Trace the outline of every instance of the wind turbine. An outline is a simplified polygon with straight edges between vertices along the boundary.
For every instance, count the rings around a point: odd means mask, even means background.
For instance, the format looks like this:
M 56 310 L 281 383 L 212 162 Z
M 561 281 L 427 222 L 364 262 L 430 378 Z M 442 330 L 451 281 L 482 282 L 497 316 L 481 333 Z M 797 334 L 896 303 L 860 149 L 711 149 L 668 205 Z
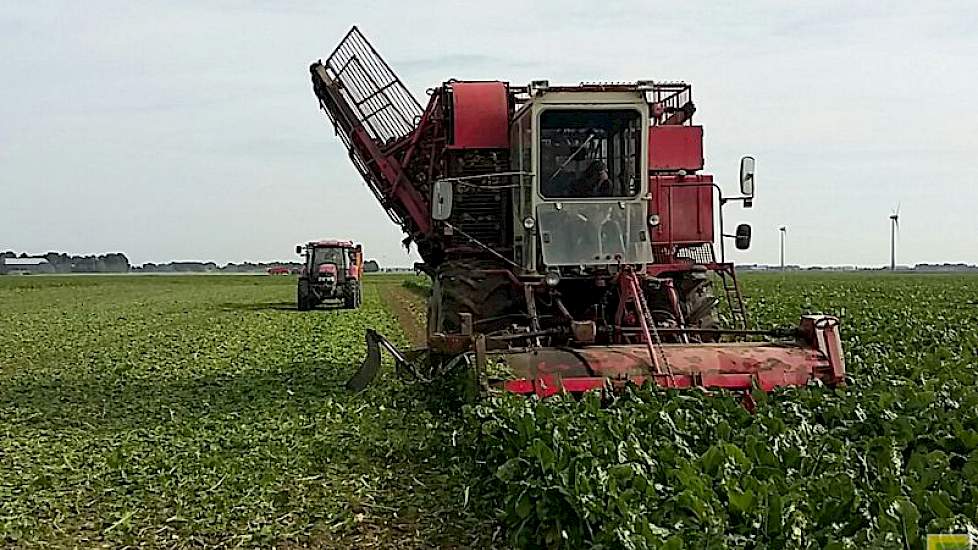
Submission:
M 891 245 L 890 249 L 891 255 L 891 272 L 895 270 L 895 243 L 896 235 L 899 230 L 899 216 L 900 204 L 898 203 L 897 207 L 889 217 L 890 221 L 891 235 L 890 234 Z

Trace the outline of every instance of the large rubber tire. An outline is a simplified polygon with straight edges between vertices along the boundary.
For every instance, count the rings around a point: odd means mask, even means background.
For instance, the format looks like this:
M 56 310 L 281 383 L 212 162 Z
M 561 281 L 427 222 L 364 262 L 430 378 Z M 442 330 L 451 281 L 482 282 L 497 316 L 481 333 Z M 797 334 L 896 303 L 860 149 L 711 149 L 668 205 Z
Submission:
M 355 309 L 359 308 L 361 301 L 361 293 L 359 284 L 351 285 L 351 288 L 348 293 L 344 300 L 344 307 L 347 309 Z
M 312 309 L 312 298 L 308 280 L 300 279 L 297 286 L 297 309 L 300 311 L 307 311 Z
M 443 262 L 438 266 L 434 280 L 428 311 L 429 332 L 458 333 L 461 329 L 461 313 L 472 313 L 475 331 L 489 333 L 506 327 L 519 318 L 509 316 L 526 312 L 524 300 L 506 273 L 486 273 L 486 270 L 503 270 L 498 263 L 486 260 L 452 260 Z
M 713 290 L 713 284 L 707 271 L 695 271 L 683 276 L 679 281 L 681 292 L 683 314 L 687 326 L 692 328 L 709 329 L 719 329 L 720 325 L 717 309 L 718 303 Z M 719 340 L 719 335 L 700 335 L 694 338 L 702 342 L 714 342 Z

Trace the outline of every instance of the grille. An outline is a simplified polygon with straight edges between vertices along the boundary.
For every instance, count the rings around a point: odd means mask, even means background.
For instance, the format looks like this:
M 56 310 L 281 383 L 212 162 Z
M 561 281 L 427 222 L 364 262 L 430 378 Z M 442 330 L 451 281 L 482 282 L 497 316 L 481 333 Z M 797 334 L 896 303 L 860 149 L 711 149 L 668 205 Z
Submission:
M 482 179 L 468 180 L 468 184 L 457 184 L 453 210 L 452 223 L 470 236 L 495 249 L 503 246 L 507 241 L 507 225 L 509 221 L 508 197 L 510 178 L 506 177 L 487 178 Z M 509 167 L 508 151 L 487 152 L 481 151 L 462 152 L 455 160 L 452 172 L 452 177 L 462 177 L 505 172 Z M 464 239 L 458 238 L 461 244 Z
M 705 243 L 700 245 L 676 247 L 674 251 L 668 247 L 658 247 L 653 250 L 655 261 L 656 263 L 685 262 L 696 264 L 706 264 L 715 263 L 715 256 L 712 243 Z
M 701 245 L 683 247 L 679 247 L 676 252 L 675 257 L 682 260 L 687 260 L 697 264 L 707 264 L 716 262 L 712 243 L 706 243 Z

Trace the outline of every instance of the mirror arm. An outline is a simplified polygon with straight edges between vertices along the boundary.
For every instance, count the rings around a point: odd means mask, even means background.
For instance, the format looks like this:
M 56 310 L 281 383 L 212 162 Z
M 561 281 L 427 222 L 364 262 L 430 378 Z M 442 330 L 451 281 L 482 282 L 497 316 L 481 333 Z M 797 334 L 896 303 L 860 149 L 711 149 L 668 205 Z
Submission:
M 751 201 L 755 198 L 753 196 L 745 195 L 739 195 L 741 196 L 729 197 L 720 197 L 721 204 L 728 202 L 740 201 L 741 202 Z

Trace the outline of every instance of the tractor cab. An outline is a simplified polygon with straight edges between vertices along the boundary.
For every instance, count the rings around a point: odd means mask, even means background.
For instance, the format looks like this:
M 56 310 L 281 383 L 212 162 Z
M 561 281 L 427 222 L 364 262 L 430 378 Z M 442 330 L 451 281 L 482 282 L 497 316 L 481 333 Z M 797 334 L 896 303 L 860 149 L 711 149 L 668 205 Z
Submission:
M 518 231 L 516 256 L 524 268 L 533 271 L 564 266 L 591 266 L 620 264 L 645 264 L 653 261 L 648 219 L 648 168 L 649 105 L 644 92 L 636 86 L 588 86 L 552 88 L 542 82 L 530 86 L 529 98 L 514 116 L 511 139 L 513 169 L 520 173 L 520 192 L 514 210 Z
M 723 240 L 722 213 L 720 235 L 714 233 L 714 191 L 719 189 L 710 174 L 703 174 L 703 127 L 693 124 L 694 107 L 689 84 L 648 82 L 551 86 L 545 81 L 537 81 L 526 87 L 526 99 L 514 114 L 509 143 L 511 168 L 518 176 L 520 192 L 513 194 L 514 260 L 528 272 L 596 271 L 619 265 L 646 266 L 653 264 L 715 264 L 711 248 L 718 236 Z M 753 198 L 753 159 L 746 156 L 749 183 L 742 187 L 744 197 L 721 198 L 720 203 L 741 199 L 748 208 Z M 749 246 L 749 226 L 737 227 L 737 248 Z
M 304 255 L 303 272 L 318 280 L 324 280 L 328 278 L 333 278 L 338 282 L 342 282 L 351 275 L 351 268 L 356 268 L 360 262 L 361 249 L 350 241 L 314 241 L 303 245 L 297 245 L 295 253 Z
M 296 253 L 304 255 L 304 264 L 300 272 L 297 295 L 297 303 L 300 310 L 307 310 L 327 300 L 342 300 L 347 307 L 355 307 L 359 304 L 361 275 L 363 259 L 361 246 L 349 241 L 326 240 L 324 241 L 312 241 L 305 244 L 296 246 Z

